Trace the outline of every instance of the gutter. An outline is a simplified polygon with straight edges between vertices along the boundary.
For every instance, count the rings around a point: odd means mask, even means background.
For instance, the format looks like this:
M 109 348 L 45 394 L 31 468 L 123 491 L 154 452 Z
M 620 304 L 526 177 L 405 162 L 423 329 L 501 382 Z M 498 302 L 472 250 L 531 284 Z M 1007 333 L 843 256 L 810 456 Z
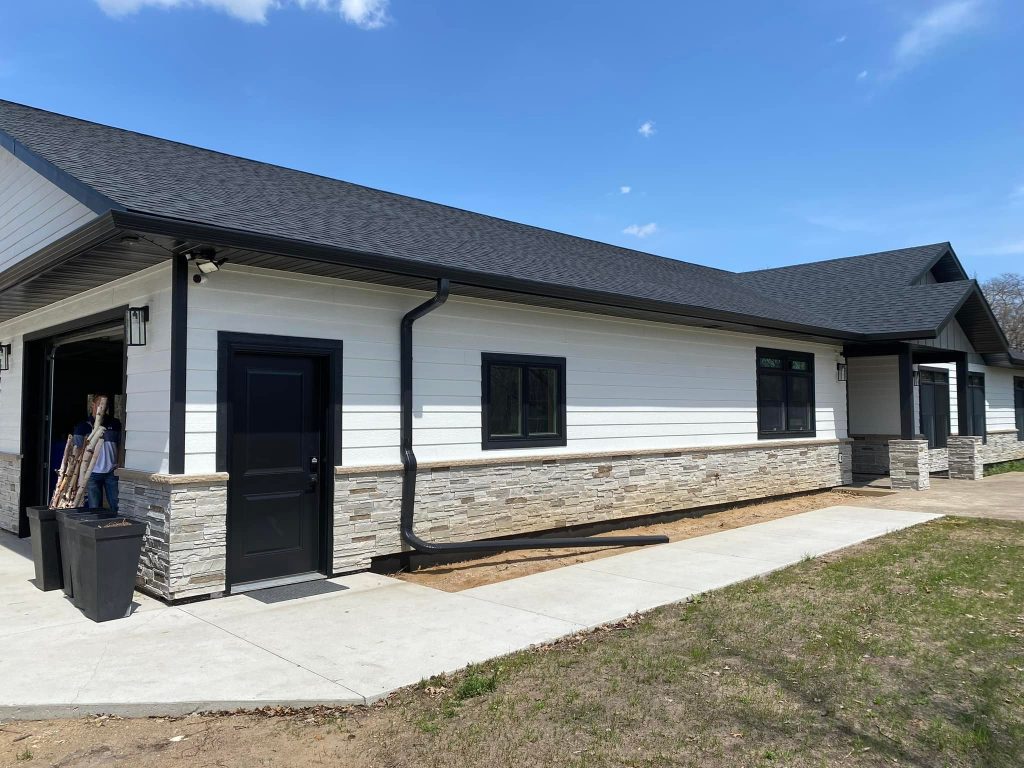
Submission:
M 400 332 L 400 409 L 401 415 L 400 450 L 403 469 L 401 507 L 401 537 L 419 553 L 436 555 L 440 554 L 559 548 L 635 546 L 669 543 L 666 536 L 574 537 L 562 538 L 529 537 L 491 540 L 478 540 L 444 543 L 427 542 L 414 533 L 415 501 L 417 474 L 417 461 L 413 447 L 413 323 L 443 305 L 449 296 L 450 280 L 442 277 L 438 281 L 435 295 L 403 316 Z

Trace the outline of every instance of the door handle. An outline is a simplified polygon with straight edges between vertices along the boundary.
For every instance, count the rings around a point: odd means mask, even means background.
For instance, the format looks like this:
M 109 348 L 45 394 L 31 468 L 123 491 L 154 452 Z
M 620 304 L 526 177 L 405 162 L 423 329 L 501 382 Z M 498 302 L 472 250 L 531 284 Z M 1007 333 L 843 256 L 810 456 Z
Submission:
M 311 457 L 309 464 L 309 474 L 310 490 L 315 490 L 319 482 L 320 477 L 319 466 L 319 459 L 316 457 Z

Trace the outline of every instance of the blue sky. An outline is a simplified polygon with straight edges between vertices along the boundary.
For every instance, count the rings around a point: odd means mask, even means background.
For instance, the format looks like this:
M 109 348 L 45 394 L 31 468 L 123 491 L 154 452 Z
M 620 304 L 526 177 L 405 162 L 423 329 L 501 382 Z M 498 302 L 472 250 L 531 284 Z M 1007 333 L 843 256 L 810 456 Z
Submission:
M 978 278 L 1024 269 L 1024 10 L 1018 0 L 799 0 L 728 2 L 420 0 L 7 0 L 0 9 L 0 96 L 52 110 L 699 263 L 741 270 L 947 240 Z

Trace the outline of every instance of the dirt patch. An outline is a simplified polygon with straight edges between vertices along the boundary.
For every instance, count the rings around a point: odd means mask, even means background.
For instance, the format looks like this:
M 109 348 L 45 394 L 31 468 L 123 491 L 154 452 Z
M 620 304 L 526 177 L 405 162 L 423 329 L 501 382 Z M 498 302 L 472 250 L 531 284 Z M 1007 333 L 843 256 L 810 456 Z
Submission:
M 377 708 L 318 708 L 303 710 L 275 708 L 247 713 L 198 714 L 180 718 L 150 718 L 128 719 L 106 716 L 77 720 L 18 722 L 0 724 L 0 765 L 17 767 L 50 766 L 57 768 L 107 768 L 114 765 L 136 768 L 168 768 L 180 766 L 235 768 L 305 768 L 309 766 L 364 766 L 368 745 L 357 736 L 366 720 L 378 716 Z
M 795 495 L 780 498 L 701 508 L 685 512 L 657 516 L 648 524 L 620 529 L 606 535 L 666 535 L 672 542 L 749 525 L 830 506 L 848 504 L 855 498 L 862 500 L 863 494 L 853 491 L 836 489 Z M 610 547 L 605 549 L 531 550 L 499 553 L 454 563 L 421 567 L 409 572 L 393 574 L 397 578 L 448 592 L 454 592 L 627 552 L 638 548 Z

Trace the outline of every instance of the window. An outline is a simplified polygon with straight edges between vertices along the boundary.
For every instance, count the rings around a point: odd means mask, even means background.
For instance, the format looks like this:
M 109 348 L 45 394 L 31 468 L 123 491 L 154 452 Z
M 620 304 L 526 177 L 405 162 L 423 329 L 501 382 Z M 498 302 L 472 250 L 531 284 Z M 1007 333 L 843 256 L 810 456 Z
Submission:
M 984 374 L 971 372 L 967 376 L 968 412 L 969 422 L 967 435 L 983 436 L 983 442 L 987 440 L 985 398 L 985 381 Z
M 482 357 L 482 448 L 487 449 L 526 447 L 566 446 L 565 418 L 566 414 L 565 358 L 539 357 L 485 353 Z
M 1015 377 L 1014 382 L 1014 403 L 1017 434 L 1017 439 L 1024 442 L 1024 377 Z
M 757 348 L 757 379 L 758 433 L 760 438 L 801 437 L 815 436 L 814 406 L 814 354 Z
M 929 449 L 947 448 L 950 426 L 950 396 L 948 371 L 932 369 L 919 368 L 919 396 L 921 432 L 927 437 Z

